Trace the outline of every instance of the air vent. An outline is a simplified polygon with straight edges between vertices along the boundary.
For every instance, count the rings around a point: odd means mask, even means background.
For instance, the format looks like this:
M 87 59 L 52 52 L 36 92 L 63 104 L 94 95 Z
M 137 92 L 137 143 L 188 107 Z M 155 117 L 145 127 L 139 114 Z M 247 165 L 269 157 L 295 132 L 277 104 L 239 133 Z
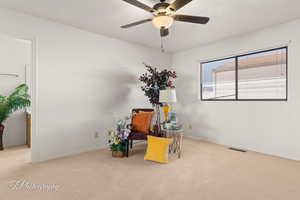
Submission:
M 241 149 L 237 148 L 231 147 L 228 149 L 231 150 L 245 153 L 246 152 L 248 151 L 246 150 Z

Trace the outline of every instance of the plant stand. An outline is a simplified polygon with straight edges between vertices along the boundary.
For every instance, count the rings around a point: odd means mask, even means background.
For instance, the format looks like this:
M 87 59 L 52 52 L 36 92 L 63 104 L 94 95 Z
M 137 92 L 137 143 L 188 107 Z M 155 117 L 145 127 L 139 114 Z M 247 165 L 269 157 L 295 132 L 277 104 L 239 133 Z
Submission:
M 0 126 L 0 151 L 4 150 L 3 145 L 3 139 L 4 127 L 1 123 Z
M 183 129 L 176 130 L 168 129 L 163 129 L 163 132 L 165 132 L 165 137 L 167 138 L 171 138 L 173 140 L 171 144 L 170 143 L 169 152 L 170 154 L 177 155 L 179 159 L 180 158 L 182 157 L 183 146 L 182 148 L 183 140 L 183 136 L 184 134 Z

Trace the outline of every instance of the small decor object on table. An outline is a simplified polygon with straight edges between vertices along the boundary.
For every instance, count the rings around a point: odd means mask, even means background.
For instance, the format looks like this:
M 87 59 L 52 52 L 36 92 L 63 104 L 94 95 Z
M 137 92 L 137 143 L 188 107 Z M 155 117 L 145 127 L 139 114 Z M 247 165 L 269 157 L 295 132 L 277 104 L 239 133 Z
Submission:
M 178 120 L 176 112 L 170 112 L 169 115 L 169 121 L 176 124 L 178 123 Z
M 173 140 L 174 141 L 170 144 L 169 153 L 172 154 L 177 154 L 178 158 L 181 158 L 182 154 L 183 146 L 182 148 L 183 142 L 183 138 L 184 132 L 181 125 L 169 124 L 167 124 L 167 125 L 163 130 L 164 133 L 166 138 L 172 138 Z
M 109 143 L 110 150 L 112 151 L 112 156 L 115 157 L 124 157 L 126 151 L 127 151 L 126 147 L 127 148 L 128 139 L 127 139 L 130 133 L 130 129 L 127 128 L 127 121 L 131 118 L 127 117 L 123 120 L 118 120 L 116 124 L 116 130 L 112 130 L 108 131 L 109 139 L 108 143 Z

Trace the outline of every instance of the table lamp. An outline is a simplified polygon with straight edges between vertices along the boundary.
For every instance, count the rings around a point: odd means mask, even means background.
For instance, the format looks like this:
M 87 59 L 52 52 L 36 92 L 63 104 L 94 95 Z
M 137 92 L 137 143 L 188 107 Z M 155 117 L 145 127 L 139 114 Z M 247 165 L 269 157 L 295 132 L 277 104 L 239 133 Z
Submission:
M 165 115 L 165 119 L 167 122 L 168 118 L 168 115 L 171 110 L 171 108 L 170 104 L 173 103 L 177 102 L 176 94 L 176 90 L 171 88 L 168 88 L 164 90 L 160 90 L 159 97 L 159 101 L 160 103 L 164 103 L 165 105 L 164 104 L 163 109 Z

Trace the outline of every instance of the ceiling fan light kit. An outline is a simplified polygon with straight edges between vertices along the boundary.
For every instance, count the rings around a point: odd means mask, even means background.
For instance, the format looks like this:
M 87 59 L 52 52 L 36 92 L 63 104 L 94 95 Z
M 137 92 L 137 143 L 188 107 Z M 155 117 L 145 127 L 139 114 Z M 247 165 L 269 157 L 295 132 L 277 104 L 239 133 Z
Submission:
M 174 21 L 174 18 L 170 16 L 165 16 L 161 15 L 163 16 L 157 16 L 152 19 L 152 21 L 155 27 L 159 29 L 163 28 L 167 29 L 170 28 Z

